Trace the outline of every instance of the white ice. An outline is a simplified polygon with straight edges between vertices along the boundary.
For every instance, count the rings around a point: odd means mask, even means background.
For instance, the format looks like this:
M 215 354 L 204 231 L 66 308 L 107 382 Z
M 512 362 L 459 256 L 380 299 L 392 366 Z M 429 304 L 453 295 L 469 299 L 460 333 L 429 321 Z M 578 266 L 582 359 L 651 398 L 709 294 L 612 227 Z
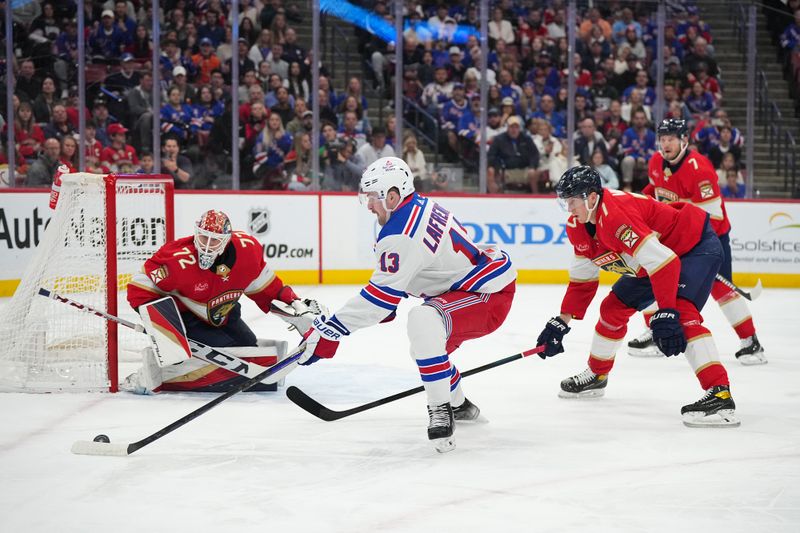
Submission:
M 742 425 L 737 429 L 689 429 L 682 425 L 678 410 L 703 394 L 683 357 L 639 360 L 620 352 L 604 399 L 583 401 L 558 399 L 558 381 L 584 369 L 597 308 L 566 337 L 567 352 L 547 361 L 531 357 L 464 379 L 466 395 L 481 408 L 489 424 L 457 427 L 455 452 L 438 455 L 427 441 L 425 399 L 419 395 L 334 422 L 319 421 L 290 403 L 282 393 L 240 394 L 200 418 L 129 457 L 72 456 L 70 444 L 104 432 L 115 442 L 137 441 L 213 398 L 207 394 L 174 394 L 143 398 L 127 394 L 0 395 L 0 532 L 185 531 L 428 531 L 451 532 L 494 531 L 651 531 L 800 532 L 800 291 L 768 289 L 751 306 L 770 364 L 759 367 L 741 367 L 732 356 L 739 342 L 713 301 L 704 311 L 729 373 Z M 405 316 L 411 304 L 403 303 L 398 321 L 356 333 L 343 343 L 335 359 L 297 370 L 286 379 L 333 409 L 349 408 L 420 384 L 406 347 Z M 462 371 L 532 347 L 545 320 L 558 311 L 563 286 L 521 286 L 505 326 L 489 337 L 466 344 L 452 357 Z M 248 304 L 244 316 L 260 336 L 297 341 L 277 318 L 265 317 Z M 301 294 L 315 297 L 335 308 L 356 292 L 357 287 L 297 287 Z M 634 316 L 628 337 L 640 333 L 642 321 Z

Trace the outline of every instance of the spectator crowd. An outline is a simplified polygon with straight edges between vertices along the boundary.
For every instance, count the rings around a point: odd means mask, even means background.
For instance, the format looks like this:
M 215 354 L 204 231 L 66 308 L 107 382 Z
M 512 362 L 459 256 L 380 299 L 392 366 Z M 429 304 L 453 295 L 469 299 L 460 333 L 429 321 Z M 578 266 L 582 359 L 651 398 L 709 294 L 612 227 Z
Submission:
M 574 70 L 568 71 L 565 0 L 499 0 L 490 4 L 487 125 L 480 124 L 480 26 L 477 3 L 463 0 L 439 4 L 406 0 L 403 51 L 404 138 L 395 140 L 394 114 L 390 109 L 368 109 L 371 95 L 393 98 L 394 45 L 363 29 L 354 29 L 366 76 L 353 76 L 337 88 L 328 68 L 298 38 L 299 25 L 311 18 L 308 10 L 276 0 L 244 0 L 237 20 L 231 20 L 230 4 L 221 0 L 167 0 L 160 2 L 159 86 L 152 80 L 152 7 L 146 0 L 85 1 L 87 101 L 78 101 L 76 2 L 43 0 L 13 8 L 15 63 L 4 68 L 14 72 L 14 125 L 17 185 L 48 186 L 58 164 L 76 171 L 81 149 L 89 172 L 152 172 L 157 157 L 163 172 L 173 175 L 177 187 L 200 188 L 227 186 L 222 176 L 230 176 L 232 142 L 240 146 L 240 176 L 243 188 L 305 190 L 312 184 L 312 103 L 320 108 L 320 180 L 324 190 L 356 190 L 362 169 L 381 156 L 398 155 L 408 162 L 422 191 L 448 186 L 426 161 L 425 152 L 437 151 L 452 163 L 474 170 L 481 135 L 489 142 L 488 192 L 548 192 L 566 168 L 567 142 L 580 163 L 596 166 L 608 186 L 638 191 L 646 184 L 646 163 L 657 148 L 653 125 L 668 116 L 689 120 L 692 145 L 713 160 L 723 185 L 743 182 L 742 135 L 726 116 L 722 73 L 714 59 L 713 34 L 692 0 L 670 0 L 664 39 L 664 116 L 655 116 L 656 2 L 596 2 L 578 11 Z M 392 24 L 391 4 L 382 0 L 353 1 Z M 575 79 L 575 131 L 567 131 L 567 85 L 570 74 Z M 231 94 L 233 47 L 238 51 L 239 93 Z M 235 140 L 231 133 L 233 101 L 238 101 L 240 130 Z M 153 121 L 157 121 L 162 141 L 160 153 L 152 154 Z M 320 70 L 320 93 L 311 94 L 311 69 Z M 82 138 L 76 134 L 81 112 L 87 127 Z M 160 94 L 161 108 L 153 109 L 154 91 Z M 233 43 L 234 23 L 240 37 Z

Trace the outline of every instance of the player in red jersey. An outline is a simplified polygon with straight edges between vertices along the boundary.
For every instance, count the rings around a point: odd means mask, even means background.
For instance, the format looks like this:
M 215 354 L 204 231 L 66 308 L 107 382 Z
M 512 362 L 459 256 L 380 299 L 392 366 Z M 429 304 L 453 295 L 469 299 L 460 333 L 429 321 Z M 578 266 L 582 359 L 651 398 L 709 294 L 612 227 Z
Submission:
M 211 210 L 204 213 L 197 222 L 194 236 L 185 237 L 165 244 L 144 264 L 142 271 L 134 276 L 128 287 L 128 302 L 134 308 L 169 295 L 175 300 L 189 338 L 214 347 L 257 347 L 257 337 L 241 318 L 240 298 L 245 295 L 254 301 L 263 312 L 268 313 L 274 300 L 289 305 L 296 315 L 305 315 L 305 320 L 296 325 L 301 332 L 309 329 L 315 315 L 320 313 L 319 304 L 313 300 L 302 300 L 266 265 L 262 247 L 256 238 L 242 232 L 232 231 L 228 217 L 220 211 Z M 146 373 L 153 370 L 152 366 L 140 371 L 129 388 L 139 392 L 172 390 L 219 391 L 235 385 L 243 378 L 198 360 L 191 360 L 162 369 L 163 384 L 158 387 L 138 387 L 142 377 L 151 384 L 154 380 Z M 249 359 L 258 364 L 257 359 Z
M 658 128 L 659 151 L 649 161 L 649 185 L 642 191 L 662 202 L 684 201 L 696 205 L 709 213 L 712 227 L 723 245 L 724 257 L 719 274 L 727 280 L 732 280 L 732 261 L 729 234 L 731 227 L 719 188 L 717 175 L 710 161 L 703 155 L 688 149 L 686 122 L 680 119 L 665 119 Z M 753 319 L 745 299 L 718 279 L 713 285 L 711 293 L 741 341 L 741 349 L 734 354 L 742 365 L 757 365 L 767 363 L 764 350 L 757 337 Z M 653 348 L 651 332 L 647 331 L 628 345 L 630 355 L 661 355 Z M 649 313 L 645 312 L 647 322 Z
M 570 281 L 559 315 L 551 318 L 537 340 L 537 345 L 546 345 L 542 358 L 563 352 L 563 336 L 570 331 L 568 324 L 571 319 L 582 319 L 598 288 L 599 270 L 603 269 L 623 274 L 600 305 L 600 318 L 595 328 L 587 369 L 562 381 L 560 396 L 566 398 L 595 397 L 603 395 L 616 353 L 626 334 L 628 320 L 637 311 L 657 302 L 658 309 L 650 321 L 656 344 L 667 357 L 684 353 L 706 394 L 699 401 L 682 407 L 683 423 L 690 427 L 737 426 L 727 373 L 720 361 L 710 331 L 703 326 L 700 312 L 706 301 L 723 256 L 722 247 L 709 222 L 709 214 L 689 204 L 679 203 L 669 206 L 657 202 L 650 197 L 602 188 L 600 175 L 592 167 L 580 166 L 567 170 L 556 186 L 556 192 L 571 214 L 567 224 L 567 235 L 574 248 L 575 257 L 570 268 Z

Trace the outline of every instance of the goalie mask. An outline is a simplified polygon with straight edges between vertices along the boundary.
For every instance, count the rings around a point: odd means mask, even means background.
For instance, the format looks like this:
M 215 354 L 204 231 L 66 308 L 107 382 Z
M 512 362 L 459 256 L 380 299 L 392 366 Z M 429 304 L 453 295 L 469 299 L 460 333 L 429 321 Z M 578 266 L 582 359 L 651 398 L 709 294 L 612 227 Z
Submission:
M 202 214 L 196 224 L 195 229 L 194 244 L 198 252 L 199 265 L 201 269 L 206 270 L 210 268 L 216 259 L 225 249 L 230 240 L 232 232 L 230 222 L 226 214 L 215 210 L 209 210 Z
M 407 163 L 398 157 L 384 157 L 371 164 L 364 172 L 360 181 L 359 200 L 362 205 L 366 206 L 371 198 L 379 200 L 386 211 L 391 213 L 386 204 L 386 198 L 391 188 L 396 188 L 402 200 L 414 193 L 413 175 Z

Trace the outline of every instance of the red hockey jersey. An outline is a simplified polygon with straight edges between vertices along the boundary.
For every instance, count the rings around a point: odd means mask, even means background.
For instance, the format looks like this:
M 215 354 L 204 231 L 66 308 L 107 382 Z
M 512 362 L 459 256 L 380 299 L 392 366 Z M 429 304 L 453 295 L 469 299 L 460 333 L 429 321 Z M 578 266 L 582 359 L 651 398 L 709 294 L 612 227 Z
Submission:
M 175 299 L 181 312 L 189 311 L 212 326 L 221 327 L 227 322 L 227 316 L 242 295 L 248 296 L 265 312 L 269 312 L 271 302 L 275 299 L 288 303 L 298 298 L 290 287 L 285 285 L 266 264 L 261 244 L 255 238 L 243 232 L 233 232 L 229 244 L 210 269 L 204 271 L 199 266 L 193 237 L 185 237 L 166 244 L 145 262 L 142 272 L 135 274 L 128 286 L 128 301 L 134 309 L 147 302 L 169 295 Z
M 712 226 L 716 234 L 721 236 L 729 232 L 731 227 L 720 191 L 718 183 L 718 177 L 712 164 L 706 157 L 690 149 L 675 165 L 671 165 L 666 162 L 659 151 L 650 159 L 648 171 L 649 183 L 642 192 L 654 197 L 659 201 L 667 203 L 677 201 L 689 202 L 696 205 L 710 214 Z
M 580 224 L 573 215 L 567 221 L 567 235 L 574 249 L 574 258 L 569 270 L 570 280 L 567 292 L 562 302 L 561 312 L 582 319 L 597 290 L 600 269 L 635 277 L 650 277 L 656 299 L 660 308 L 675 308 L 681 263 L 679 257 L 687 253 L 700 241 L 707 216 L 705 212 L 689 204 L 679 202 L 669 206 L 657 202 L 651 197 L 614 190 L 605 189 L 597 211 L 597 225 Z

